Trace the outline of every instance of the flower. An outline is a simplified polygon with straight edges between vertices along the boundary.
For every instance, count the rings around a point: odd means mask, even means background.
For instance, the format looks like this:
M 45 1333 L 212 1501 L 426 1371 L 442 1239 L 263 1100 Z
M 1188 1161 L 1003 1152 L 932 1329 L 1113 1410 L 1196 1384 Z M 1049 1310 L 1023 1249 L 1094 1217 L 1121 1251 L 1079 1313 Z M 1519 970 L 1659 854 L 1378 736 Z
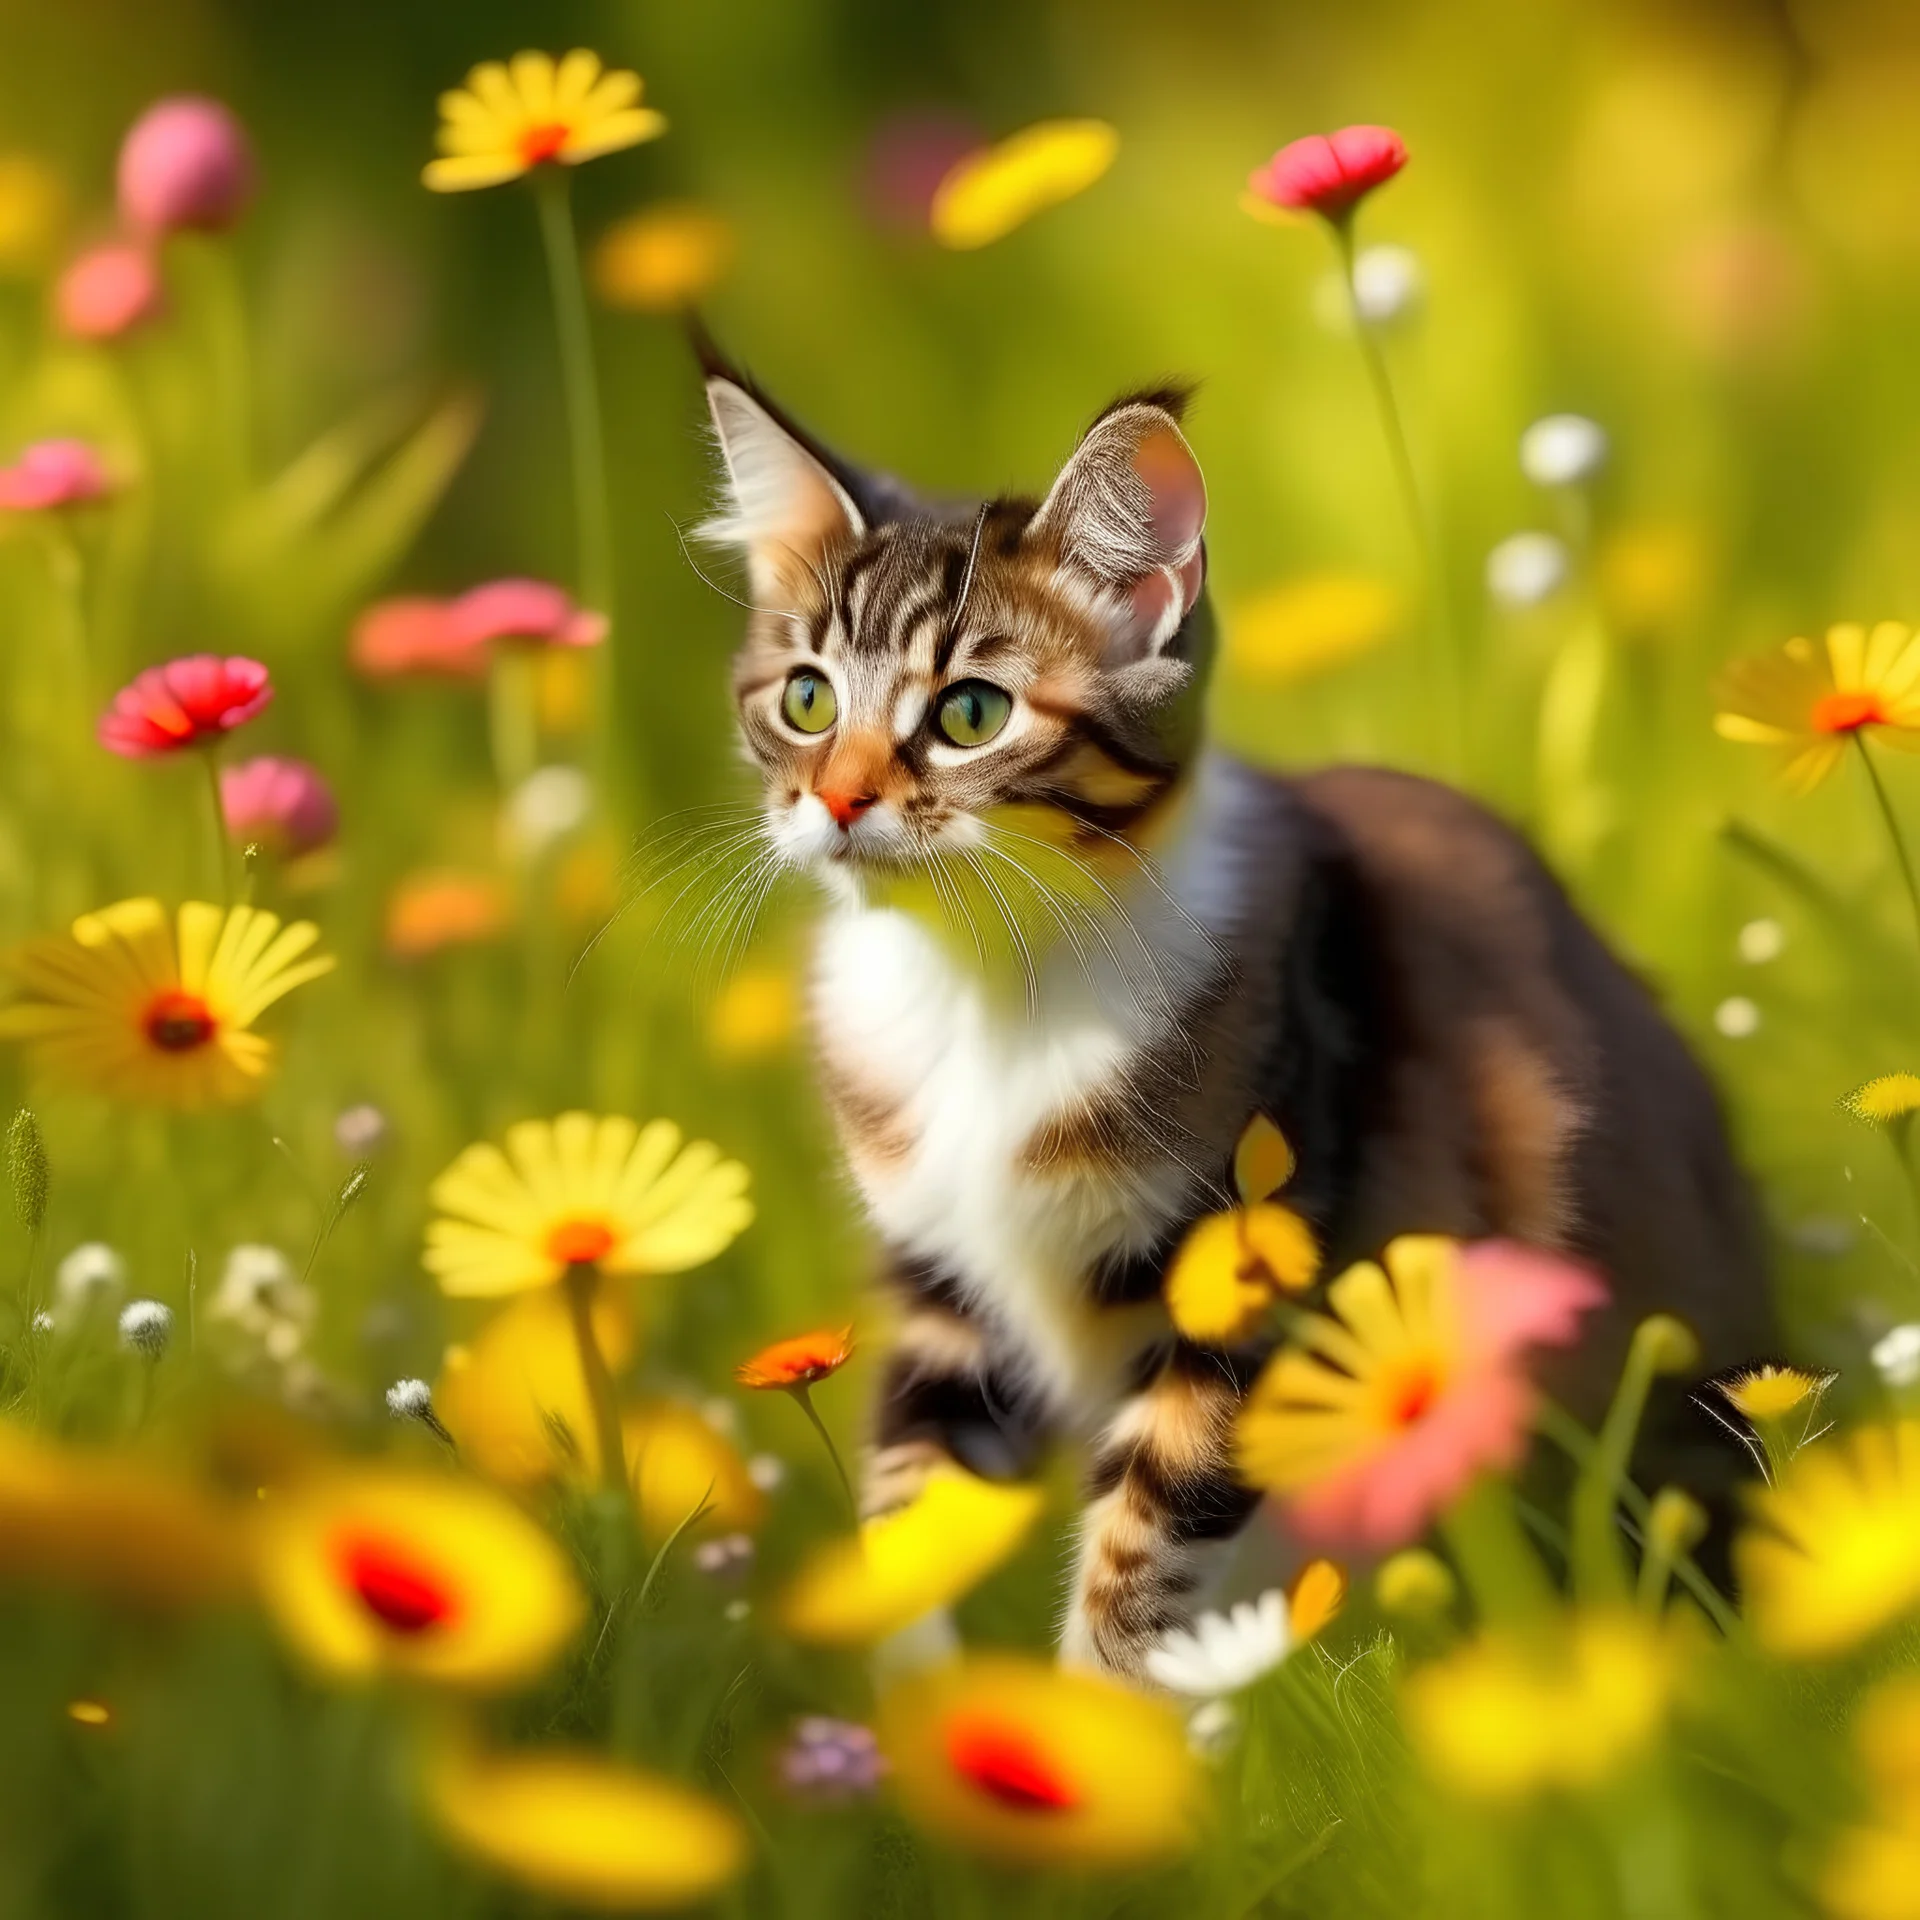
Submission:
M 881 1696 L 877 1732 L 905 1808 L 915 1822 L 979 1852 L 1021 1864 L 1133 1865 L 1178 1855 L 1198 1842 L 1202 1809 L 1202 1778 L 1179 1716 L 1167 1706 L 1094 1675 L 1015 1655 L 970 1656 L 897 1682 Z
M 450 1296 L 492 1296 L 555 1283 L 574 1265 L 592 1265 L 607 1273 L 674 1273 L 702 1264 L 729 1246 L 752 1220 L 747 1169 L 704 1140 L 685 1145 L 678 1126 L 660 1119 L 643 1128 L 629 1118 L 568 1112 L 552 1121 L 524 1121 L 507 1130 L 505 1153 L 488 1142 L 469 1146 L 435 1182 L 429 1196 L 445 1216 L 428 1227 L 425 1264 Z
M 417 1377 L 407 1377 L 395 1381 L 385 1391 L 384 1402 L 391 1418 L 399 1422 L 411 1421 L 424 1422 L 434 1413 L 432 1391 L 427 1381 Z
M 158 101 L 141 115 L 123 140 L 116 173 L 120 214 L 133 231 L 155 236 L 183 230 L 222 231 L 235 223 L 253 196 L 256 180 L 254 156 L 244 129 L 224 104 L 204 96 L 182 95 Z
M 706 1533 L 751 1530 L 764 1522 L 767 1502 L 735 1445 L 703 1419 L 698 1410 L 679 1402 L 663 1400 L 643 1404 L 622 1415 L 622 1431 L 629 1481 L 633 1485 L 644 1533 L 655 1540 L 668 1537 L 705 1503 L 698 1531 Z M 581 1452 L 584 1471 L 598 1473 L 599 1451 L 589 1419 Z
M 510 577 L 473 587 L 445 604 L 448 629 L 456 644 L 480 650 L 500 641 L 574 648 L 592 647 L 605 639 L 609 624 L 604 614 L 579 608 L 561 588 L 529 578 Z
M 1495 601 L 1510 608 L 1525 608 L 1541 604 L 1561 589 L 1571 575 L 1571 561 L 1566 545 L 1556 536 L 1547 532 L 1526 531 L 1510 536 L 1496 545 L 1488 555 L 1485 571 L 1487 590 Z
M 117 1301 L 125 1288 L 127 1269 L 121 1254 L 102 1242 L 81 1243 L 61 1259 L 55 1271 L 54 1306 L 56 1323 L 65 1326 L 79 1326 Z
M 470 1480 L 439 1472 L 339 1466 L 271 1491 L 254 1516 L 255 1573 L 267 1608 L 292 1649 L 319 1672 L 349 1682 L 389 1674 L 473 1691 L 511 1687 L 539 1675 L 575 1631 L 584 1605 L 568 1559 L 554 1540 L 511 1502 Z
M 738 247 L 732 224 L 717 212 L 692 202 L 654 205 L 613 225 L 594 249 L 591 271 L 594 289 L 609 306 L 638 312 L 659 313 L 679 311 L 699 303 L 726 274 Z
M 61 274 L 54 293 L 54 314 L 61 329 L 71 337 L 83 340 L 115 339 L 156 316 L 164 306 L 164 290 L 158 268 L 144 247 L 126 242 L 108 242 L 89 248 L 75 257 Z
M 220 782 L 223 814 L 229 835 L 238 843 L 260 843 L 283 859 L 291 859 L 324 846 L 334 838 L 338 825 L 338 808 L 329 785 L 315 769 L 301 760 L 274 756 L 262 756 L 222 770 Z
M 1853 622 L 1831 626 L 1820 646 L 1798 635 L 1775 653 L 1733 662 L 1720 677 L 1715 729 L 1724 739 L 1779 748 L 1785 755 L 1783 778 L 1792 791 L 1808 793 L 1835 769 L 1852 737 L 1867 738 L 1904 751 L 1920 751 L 1920 638 L 1900 623 L 1885 621 L 1869 630 Z
M 116 695 L 97 728 L 102 745 L 127 758 L 146 757 L 212 743 L 264 710 L 274 695 L 267 667 L 249 658 L 200 654 L 180 658 L 141 673 Z
M 1227 658 L 1246 677 L 1273 685 L 1292 684 L 1344 665 L 1377 648 L 1393 636 L 1405 612 L 1401 594 L 1385 583 L 1360 574 L 1320 573 L 1298 577 L 1267 588 L 1233 610 L 1226 624 Z
M 4 963 L 26 992 L 0 1011 L 0 1037 L 23 1040 L 41 1071 L 123 1098 L 187 1109 L 240 1102 L 257 1093 L 273 1059 L 272 1043 L 250 1029 L 270 1004 L 334 967 L 333 957 L 312 952 L 319 930 L 305 920 L 283 926 L 278 916 L 258 908 L 185 902 L 172 926 L 158 900 L 140 899 L 119 902 L 74 921 L 70 937 L 43 937 L 23 943 Z
M 1519 462 L 1524 476 L 1542 488 L 1577 486 L 1595 477 L 1605 463 L 1609 449 L 1608 435 L 1596 422 L 1574 413 L 1549 415 L 1534 422 L 1522 434 L 1519 447 Z
M 110 482 L 98 454 L 87 442 L 62 437 L 30 444 L 10 467 L 0 468 L 0 510 L 37 512 L 91 503 L 108 493 Z
M 853 1329 L 849 1326 L 836 1330 L 818 1330 L 776 1342 L 764 1348 L 735 1369 L 735 1378 L 746 1387 L 764 1390 L 786 1390 L 811 1385 L 830 1376 L 848 1361 L 854 1349 Z
M 692 1558 L 697 1570 L 717 1583 L 725 1583 L 744 1576 L 752 1567 L 757 1552 L 752 1535 L 742 1532 L 733 1532 L 703 1540 L 695 1548 Z
M 1713 1383 L 1714 1390 L 1741 1416 L 1754 1422 L 1779 1419 L 1818 1400 L 1835 1377 L 1832 1373 L 1816 1374 L 1781 1365 L 1768 1363 L 1736 1372 Z
M 437 144 L 442 155 L 424 168 L 423 183 L 436 192 L 462 191 L 504 183 L 543 163 L 576 164 L 656 138 L 667 129 L 665 117 L 641 106 L 641 76 L 628 70 L 605 70 L 598 54 L 578 48 L 557 61 L 545 53 L 522 51 L 507 62 L 489 61 L 471 68 L 464 87 L 441 94 Z
M 929 210 L 929 226 L 935 240 L 959 251 L 979 248 L 1006 235 L 1042 211 L 1073 198 L 1097 182 L 1110 167 L 1118 151 L 1118 134 L 1111 125 L 1095 119 L 1062 119 L 1039 122 L 995 144 L 964 155 L 949 168 L 934 193 Z
M 1213 1698 L 1245 1689 L 1281 1663 L 1337 1610 L 1344 1592 L 1344 1576 L 1328 1561 L 1315 1561 L 1301 1573 L 1293 1601 L 1280 1589 L 1269 1589 L 1256 1600 L 1239 1602 L 1227 1613 L 1203 1612 L 1188 1629 L 1169 1629 L 1146 1654 L 1146 1673 L 1164 1688 L 1197 1698 Z
M 952 1467 L 931 1471 L 917 1497 L 901 1508 L 865 1522 L 856 1535 L 817 1548 L 788 1588 L 780 1605 L 783 1624 L 796 1638 L 820 1644 L 851 1645 L 881 1639 L 963 1596 L 1010 1558 L 1034 1525 L 1045 1503 L 1039 1487 L 989 1482 Z
M 873 1730 L 865 1726 L 820 1715 L 806 1715 L 797 1720 L 779 1759 L 780 1782 L 790 1794 L 806 1799 L 833 1802 L 872 1796 L 888 1770 Z
M 1747 1039 L 1757 1032 L 1762 1022 L 1761 1008 L 1748 996 L 1736 995 L 1725 998 L 1716 1005 L 1712 1016 L 1715 1028 L 1724 1038 Z
M 156 1360 L 163 1356 L 172 1338 L 174 1318 L 171 1308 L 156 1300 L 140 1299 L 127 1303 L 118 1316 L 118 1333 L 121 1346 L 150 1360 Z
M 349 641 L 350 660 L 359 672 L 376 679 L 419 673 L 459 679 L 484 679 L 488 664 L 485 650 L 453 631 L 446 615 L 447 601 L 422 595 L 382 601 L 364 610 L 355 623 Z
M 1512 1801 L 1547 1790 L 1583 1791 L 1611 1778 L 1654 1742 L 1666 1720 L 1677 1677 L 1677 1648 L 1644 1616 L 1611 1611 L 1569 1615 L 1549 1639 L 1524 1642 L 1490 1634 L 1409 1675 L 1400 1700 L 1410 1739 L 1435 1781 L 1464 1796 L 1491 1801 Z
M 1316 213 L 1336 223 L 1346 220 L 1361 198 L 1396 175 L 1407 163 L 1409 153 L 1401 136 L 1387 127 L 1355 124 L 1327 136 L 1310 135 L 1283 146 L 1266 165 L 1250 174 L 1247 188 L 1256 201 L 1287 211 Z
M 1920 1380 L 1920 1323 L 1902 1323 L 1891 1328 L 1871 1347 L 1869 1356 L 1876 1370 L 1889 1387 L 1908 1387 Z
M 680 1908 L 705 1900 L 737 1877 L 747 1862 L 747 1836 L 735 1815 L 706 1795 L 593 1753 L 560 1748 L 491 1754 L 461 1742 L 444 1744 L 426 1771 L 426 1807 L 451 1844 L 501 1874 L 572 1905 L 619 1911 Z
M 1841 1652 L 1920 1607 L 1920 1422 L 1910 1419 L 1864 1427 L 1804 1450 L 1774 1481 L 1751 1496 L 1752 1525 L 1735 1540 L 1735 1565 L 1755 1634 L 1766 1648 L 1791 1657 L 1818 1657 Z
M 790 1038 L 797 1024 L 799 998 L 791 971 L 785 967 L 768 965 L 741 968 L 722 988 L 709 1011 L 708 1034 L 713 1051 L 721 1059 L 741 1062 L 773 1052 Z
M 1841 1104 L 1852 1115 L 1871 1124 L 1886 1126 L 1909 1119 L 1920 1107 L 1920 1075 L 1905 1070 L 1874 1078 L 1843 1097 Z
M 1764 965 L 1779 957 L 1786 945 L 1786 932 L 1778 921 L 1768 916 L 1762 916 L 1743 924 L 1737 936 L 1736 945 L 1741 960 L 1750 965 Z M 1914 1077 L 1914 1091 L 1920 1104 L 1920 1077 Z
M 1920 1686 L 1910 1674 L 1897 1674 L 1878 1683 L 1864 1700 L 1855 1729 L 1855 1742 L 1866 1775 L 1873 1820 L 1842 1832 L 1820 1878 L 1823 1908 L 1835 1920 L 1920 1920 Z
M 1419 1617 L 1436 1617 L 1451 1609 L 1457 1595 L 1457 1582 L 1448 1564 L 1426 1548 L 1405 1548 L 1385 1559 L 1375 1575 L 1375 1596 L 1381 1608 L 1388 1613 Z
M 207 1309 L 208 1321 L 237 1333 L 243 1346 L 279 1365 L 292 1360 L 304 1346 L 318 1316 L 318 1297 L 297 1275 L 289 1259 L 279 1248 L 258 1244 L 240 1244 L 229 1251 L 219 1285 Z
M 1360 250 L 1354 259 L 1352 275 L 1352 298 L 1363 324 L 1385 327 L 1406 316 L 1417 306 L 1424 290 L 1424 275 L 1418 255 L 1408 248 L 1394 245 L 1379 245 Z
M 593 788 L 589 777 L 578 768 L 557 764 L 537 768 L 513 791 L 506 804 L 506 820 L 510 840 L 526 858 L 538 858 L 585 823 L 593 809 Z
M 1238 1419 L 1239 1460 L 1245 1479 L 1279 1494 L 1290 1526 L 1303 1541 L 1388 1548 L 1407 1543 L 1484 1468 L 1508 1468 L 1523 1452 L 1534 1393 L 1519 1364 L 1527 1349 L 1572 1344 L 1582 1315 L 1604 1303 L 1605 1289 L 1589 1271 L 1551 1255 L 1497 1240 L 1463 1246 L 1437 1237 L 1405 1236 L 1388 1245 L 1384 1269 L 1366 1261 L 1349 1268 L 1327 1291 L 1331 1315 L 1304 1316 L 1257 1381 Z
M 390 1131 L 389 1119 L 379 1107 L 370 1102 L 359 1102 L 344 1109 L 336 1116 L 333 1127 L 335 1144 L 343 1154 L 356 1161 L 369 1158 L 385 1144 Z
M 451 945 L 479 943 L 497 937 L 508 923 L 512 905 L 505 887 L 496 877 L 433 869 L 407 876 L 396 885 L 387 900 L 384 937 L 389 952 L 402 959 L 417 959 Z

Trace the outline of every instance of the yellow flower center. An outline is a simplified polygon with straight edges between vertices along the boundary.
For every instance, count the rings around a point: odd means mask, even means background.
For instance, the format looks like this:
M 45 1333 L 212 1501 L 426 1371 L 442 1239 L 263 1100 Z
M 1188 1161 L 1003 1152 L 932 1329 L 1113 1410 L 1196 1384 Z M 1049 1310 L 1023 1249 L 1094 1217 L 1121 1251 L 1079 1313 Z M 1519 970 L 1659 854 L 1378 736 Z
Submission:
M 1888 718 L 1878 694 L 1868 691 L 1837 691 L 1817 699 L 1810 713 L 1810 724 L 1816 732 L 1834 734 L 1855 732 L 1866 725 L 1887 723 Z
M 566 123 L 550 122 L 529 127 L 519 136 L 517 144 L 520 155 L 528 165 L 535 165 L 554 158 L 564 145 L 572 130 Z
M 142 1027 L 150 1043 L 160 1050 L 173 1053 L 188 1052 L 206 1043 L 217 1031 L 217 1022 L 203 999 L 180 989 L 167 989 L 155 995 L 149 1002 L 142 1017 Z
M 550 1258 L 568 1265 L 589 1264 L 604 1258 L 617 1243 L 617 1236 L 604 1222 L 589 1220 L 568 1220 L 554 1227 L 547 1236 L 546 1251 Z

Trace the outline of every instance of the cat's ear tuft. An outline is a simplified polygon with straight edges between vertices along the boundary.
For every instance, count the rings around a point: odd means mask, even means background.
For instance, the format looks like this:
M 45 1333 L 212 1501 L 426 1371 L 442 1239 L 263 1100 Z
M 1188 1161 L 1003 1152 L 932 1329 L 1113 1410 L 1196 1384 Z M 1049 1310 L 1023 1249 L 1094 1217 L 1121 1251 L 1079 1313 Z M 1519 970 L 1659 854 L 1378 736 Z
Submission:
M 735 379 L 717 373 L 707 380 L 707 396 L 723 467 L 724 500 L 721 512 L 697 529 L 702 538 L 744 550 L 755 600 L 777 606 L 794 598 L 797 583 L 830 545 L 865 532 L 864 520 L 849 494 L 819 458 L 763 403 Z
M 1096 421 L 1059 475 L 1030 528 L 1029 537 L 1053 543 L 1063 562 L 1093 577 L 1112 599 L 1114 628 L 1109 657 L 1115 666 L 1151 657 L 1168 645 L 1187 618 L 1204 585 L 1206 492 L 1201 470 L 1179 426 L 1185 395 L 1168 390 L 1119 401 Z

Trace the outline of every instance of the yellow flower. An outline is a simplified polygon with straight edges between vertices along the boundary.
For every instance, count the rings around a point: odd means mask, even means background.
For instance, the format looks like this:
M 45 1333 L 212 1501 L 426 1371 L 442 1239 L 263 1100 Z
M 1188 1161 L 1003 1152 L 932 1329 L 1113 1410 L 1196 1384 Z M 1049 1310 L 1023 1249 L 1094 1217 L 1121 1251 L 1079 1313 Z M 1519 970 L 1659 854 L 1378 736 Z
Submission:
M 799 997 L 790 971 L 784 967 L 767 966 L 742 969 L 715 999 L 709 1018 L 709 1037 L 715 1055 L 728 1060 L 743 1060 L 762 1056 L 781 1048 L 791 1036 L 797 1023 Z
M 427 1768 L 426 1799 L 432 1816 L 451 1844 L 507 1877 L 569 1904 L 608 1910 L 674 1909 L 705 1900 L 739 1875 L 747 1861 L 746 1835 L 738 1818 L 706 1795 L 592 1753 L 560 1749 L 488 1754 L 457 1740 L 441 1746 Z
M 1920 1607 L 1920 1421 L 1906 1420 L 1863 1428 L 1800 1453 L 1775 1484 L 1752 1495 L 1754 1524 L 1735 1543 L 1736 1568 L 1756 1635 L 1770 1650 L 1790 1656 L 1815 1657 L 1839 1653 Z
M 459 191 L 504 183 L 547 161 L 572 165 L 653 139 L 667 129 L 663 115 L 639 106 L 643 84 L 636 72 L 604 70 L 598 54 L 577 48 L 558 62 L 545 53 L 522 51 L 509 62 L 488 61 L 472 68 L 463 87 L 441 94 L 437 143 L 442 156 L 424 168 L 423 182 L 434 191 Z
M 1904 1070 L 1874 1078 L 1844 1097 L 1842 1104 L 1855 1117 L 1872 1124 L 1889 1125 L 1909 1118 L 1920 1109 L 1920 1075 Z
M 1311 1285 L 1319 1270 L 1320 1256 L 1311 1228 L 1288 1207 L 1264 1203 L 1202 1218 L 1188 1231 L 1168 1272 L 1165 1287 L 1166 1304 L 1177 1328 L 1192 1341 L 1226 1346 L 1249 1335 L 1258 1326 L 1282 1291 L 1299 1292 Z
M 1292 1179 L 1297 1163 L 1291 1147 L 1278 1127 L 1264 1114 L 1256 1113 L 1243 1130 L 1235 1149 L 1232 1174 L 1241 1204 L 1252 1206 L 1269 1199 Z
M 1732 663 L 1721 677 L 1715 731 L 1728 740 L 1777 747 L 1785 753 L 1784 780 L 1793 791 L 1809 792 L 1837 767 L 1850 739 L 1872 728 L 1875 740 L 1904 751 L 1920 751 L 1920 639 L 1898 622 L 1881 622 L 1870 629 L 1851 623 L 1831 626 L 1821 646 L 1798 636 L 1774 653 Z
M 255 1565 L 263 1598 L 289 1644 L 318 1671 L 351 1682 L 387 1674 L 470 1690 L 508 1688 L 538 1676 L 574 1632 L 583 1614 L 582 1598 L 568 1559 L 553 1539 L 511 1502 L 475 1482 L 446 1474 L 369 1468 L 336 1468 L 274 1490 L 260 1506 L 255 1523 Z
M 1715 1384 L 1716 1389 L 1735 1411 L 1752 1422 L 1778 1420 L 1821 1396 L 1834 1376 L 1814 1374 L 1789 1367 L 1768 1363 L 1739 1372 Z
M 1248 678 L 1275 685 L 1293 683 L 1346 664 L 1392 638 L 1404 615 L 1403 599 L 1391 586 L 1368 577 L 1339 574 L 1316 574 L 1277 584 L 1236 607 L 1224 624 L 1226 660 Z
M 1413 1744 L 1435 1780 L 1469 1797 L 1506 1802 L 1551 1789 L 1579 1790 L 1597 1787 L 1654 1743 L 1667 1717 L 1677 1672 L 1675 1649 L 1650 1622 L 1636 1615 L 1605 1612 L 1573 1615 L 1551 1642 L 1541 1645 L 1488 1636 L 1409 1676 L 1402 1692 L 1402 1712 Z
M 428 1227 L 425 1263 L 449 1296 L 493 1296 L 554 1284 L 574 1265 L 617 1274 L 680 1272 L 716 1257 L 751 1223 L 747 1169 L 707 1141 L 683 1145 L 679 1128 L 661 1119 L 642 1128 L 629 1118 L 569 1112 L 551 1121 L 526 1121 L 507 1129 L 505 1154 L 488 1142 L 469 1146 L 430 1188 L 430 1198 L 445 1216 Z
M 120 902 L 75 920 L 70 937 L 41 937 L 22 944 L 5 963 L 25 993 L 0 1011 L 0 1036 L 24 1040 L 37 1070 L 118 1098 L 185 1109 L 241 1102 L 257 1094 L 274 1056 L 271 1042 L 250 1030 L 265 1009 L 296 987 L 331 970 L 333 958 L 311 953 L 319 932 L 309 921 L 283 927 L 277 915 L 259 909 L 188 902 L 177 911 L 177 934 L 157 899 L 145 898 Z
M 970 1849 L 1020 1864 L 1134 1865 L 1181 1854 L 1196 1844 L 1202 1809 L 1202 1781 L 1179 1718 L 1169 1707 L 1089 1673 L 1066 1671 L 1034 1659 L 1005 1655 L 974 1657 L 900 1681 L 881 1697 L 877 1729 L 903 1804 L 914 1821 Z
M 960 1598 L 1011 1557 L 1030 1530 L 1045 1503 L 1038 1487 L 992 1483 L 952 1468 L 932 1472 L 918 1496 L 900 1510 L 865 1522 L 858 1534 L 818 1549 L 788 1588 L 781 1605 L 782 1624 L 798 1639 L 822 1644 L 856 1644 L 879 1639 Z
M 1031 126 L 997 144 L 962 157 L 943 177 L 930 205 L 931 232 L 941 244 L 960 251 L 978 248 L 1004 236 L 1043 210 L 1077 196 L 1098 181 L 1110 167 L 1118 149 L 1118 134 L 1109 124 L 1092 119 L 1044 121 Z
M 1920 1920 L 1920 1679 L 1902 1673 L 1880 1683 L 1864 1701 L 1855 1737 L 1867 1777 L 1874 1821 L 1843 1832 L 1820 1878 L 1825 1909 L 1838 1920 Z
M 37 156 L 18 152 L 0 155 L 0 273 L 29 277 L 46 267 L 66 223 L 69 209 L 67 189 L 59 174 Z
M 699 1525 L 701 1531 L 731 1532 L 755 1530 L 766 1517 L 766 1501 L 737 1449 L 691 1406 L 663 1399 L 627 1411 L 622 1422 L 629 1476 L 636 1493 L 643 1527 L 650 1537 L 664 1540 L 706 1500 L 710 1509 Z M 589 1436 L 586 1452 L 597 1470 L 598 1450 Z
M 693 203 L 671 203 L 647 208 L 615 224 L 593 250 L 592 283 L 603 301 L 617 308 L 650 313 L 675 312 L 699 303 L 723 277 L 733 262 L 737 244 L 732 225 L 718 213 Z

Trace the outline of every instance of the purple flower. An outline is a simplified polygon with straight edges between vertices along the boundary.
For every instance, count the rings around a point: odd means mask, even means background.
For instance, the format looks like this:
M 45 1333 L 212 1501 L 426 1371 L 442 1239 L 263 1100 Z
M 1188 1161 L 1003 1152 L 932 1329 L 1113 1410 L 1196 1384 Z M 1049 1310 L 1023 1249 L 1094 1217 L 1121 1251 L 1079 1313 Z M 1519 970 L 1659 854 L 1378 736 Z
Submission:
M 780 1777 L 785 1788 L 795 1796 L 823 1800 L 845 1800 L 873 1795 L 887 1770 L 887 1762 L 879 1750 L 873 1731 L 864 1725 L 811 1714 L 797 1720 L 780 1759 Z

